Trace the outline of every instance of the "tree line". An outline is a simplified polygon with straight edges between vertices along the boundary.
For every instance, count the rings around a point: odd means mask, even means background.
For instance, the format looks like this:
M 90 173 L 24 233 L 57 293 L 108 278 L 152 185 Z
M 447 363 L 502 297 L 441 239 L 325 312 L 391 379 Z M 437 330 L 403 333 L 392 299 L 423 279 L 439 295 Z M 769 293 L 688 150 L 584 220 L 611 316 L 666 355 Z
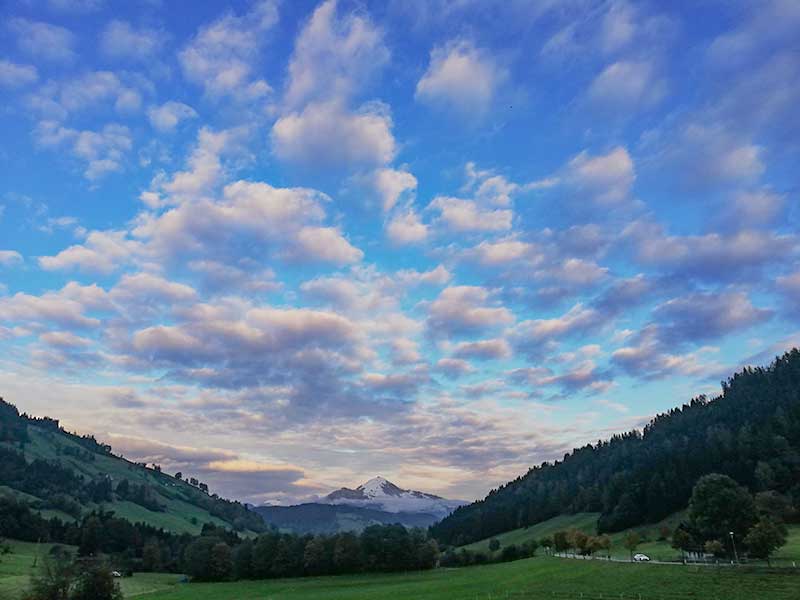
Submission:
M 0 536 L 27 541 L 43 541 L 77 547 L 77 557 L 108 557 L 110 565 L 121 572 L 152 571 L 183 573 L 198 581 L 217 581 L 322 575 L 423 570 L 435 567 L 439 558 L 438 544 L 422 529 L 407 529 L 401 525 L 372 525 L 359 534 L 347 532 L 330 535 L 295 535 L 272 530 L 254 538 L 241 537 L 237 532 L 208 523 L 204 525 L 200 535 L 177 534 L 142 523 L 132 523 L 116 516 L 110 511 L 95 511 L 73 523 L 66 523 L 57 518 L 45 519 L 22 501 L 0 496 Z
M 786 498 L 795 507 L 800 506 L 800 351 L 793 349 L 766 367 L 746 368 L 722 383 L 722 394 L 714 399 L 701 396 L 684 405 L 657 416 L 642 431 L 634 430 L 572 451 L 561 460 L 536 466 L 526 474 L 491 492 L 485 499 L 459 508 L 431 529 L 439 543 L 460 546 L 507 531 L 537 523 L 561 514 L 599 512 L 598 530 L 602 533 L 618 531 L 643 524 L 656 522 L 686 507 L 694 485 L 704 474 L 715 473 L 726 475 L 752 492 L 774 492 Z

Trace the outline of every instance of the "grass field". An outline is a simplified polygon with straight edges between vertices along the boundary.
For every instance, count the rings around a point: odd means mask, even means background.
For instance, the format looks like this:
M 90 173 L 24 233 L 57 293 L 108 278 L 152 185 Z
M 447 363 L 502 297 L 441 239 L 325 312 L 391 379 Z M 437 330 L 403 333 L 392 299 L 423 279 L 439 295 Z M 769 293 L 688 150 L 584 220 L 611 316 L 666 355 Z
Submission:
M 692 598 L 711 600 L 797 600 L 800 583 L 800 575 L 758 574 L 733 569 L 608 563 L 600 561 L 578 561 L 550 558 L 535 558 L 510 563 L 407 574 L 351 576 L 221 584 L 167 584 L 162 590 L 140 596 L 144 600 L 374 600 L 499 600 L 503 598 L 535 599 L 560 598 L 616 598 L 625 597 L 646 600 L 676 600 Z
M 800 570 L 793 574 L 754 572 L 743 569 L 630 564 L 539 557 L 511 563 L 403 574 L 330 577 L 210 584 L 180 584 L 181 576 L 168 574 L 142 573 L 120 580 L 125 597 L 143 600 L 372 600 L 499 600 L 504 598 L 533 599 L 583 599 L 640 598 L 644 600 L 797 600 L 800 587 Z M 12 542 L 13 554 L 3 556 L 0 565 L 0 600 L 16 600 L 27 585 L 37 548 L 35 544 Z M 46 552 L 50 546 L 42 545 L 37 551 Z

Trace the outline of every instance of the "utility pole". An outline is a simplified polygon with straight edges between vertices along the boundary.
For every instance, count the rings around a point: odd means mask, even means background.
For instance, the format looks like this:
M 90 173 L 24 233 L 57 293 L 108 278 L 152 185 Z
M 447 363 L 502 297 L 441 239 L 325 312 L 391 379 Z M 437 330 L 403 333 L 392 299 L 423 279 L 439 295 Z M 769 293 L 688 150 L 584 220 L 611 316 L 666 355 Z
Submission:
M 729 532 L 732 544 L 734 555 L 735 561 L 738 565 L 739 560 L 738 558 L 738 554 L 736 548 L 734 536 L 734 532 L 732 531 L 730 532 Z

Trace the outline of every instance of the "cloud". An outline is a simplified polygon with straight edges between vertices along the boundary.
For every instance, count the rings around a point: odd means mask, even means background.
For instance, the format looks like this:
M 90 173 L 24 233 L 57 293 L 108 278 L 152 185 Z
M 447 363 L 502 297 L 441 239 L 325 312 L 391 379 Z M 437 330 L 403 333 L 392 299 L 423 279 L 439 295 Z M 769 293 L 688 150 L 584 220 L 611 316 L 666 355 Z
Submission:
M 491 293 L 487 289 L 477 286 L 452 286 L 444 289 L 436 299 L 429 304 L 427 324 L 429 331 L 435 336 L 448 336 L 474 333 L 510 324 L 515 320 L 511 311 L 502 305 L 490 302 Z
M 131 149 L 133 144 L 130 131 L 127 127 L 117 124 L 107 124 L 100 131 L 82 130 L 77 130 L 65 127 L 54 121 L 41 121 L 35 131 L 36 140 L 41 145 L 47 147 L 59 147 L 65 145 L 69 147 L 73 155 L 86 162 L 84 177 L 90 181 L 95 181 L 110 173 L 122 170 L 125 153 Z
M 89 339 L 75 335 L 74 333 L 67 331 L 50 331 L 39 335 L 40 339 L 51 346 L 69 349 L 85 349 L 92 343 Z
M 307 489 L 303 487 L 304 470 L 294 465 L 243 457 L 238 453 L 223 449 L 175 445 L 128 435 L 111 434 L 109 442 L 131 461 L 160 465 L 164 471 L 170 473 L 181 472 L 185 478 L 195 477 L 208 484 L 212 491 L 219 490 L 241 501 L 260 504 L 278 494 L 296 496 L 307 493 Z
M 431 51 L 430 62 L 427 70 L 416 86 L 415 98 L 419 101 L 466 118 L 478 119 L 485 115 L 491 107 L 498 89 L 508 77 L 504 68 L 498 65 L 486 50 L 476 48 L 471 41 L 456 39 L 443 46 L 436 47 Z
M 791 274 L 778 277 L 776 281 L 779 291 L 789 300 L 796 303 L 800 303 L 800 271 Z
M 649 61 L 627 61 L 623 60 L 611 64 L 604 69 L 591 83 L 587 93 L 590 100 L 595 106 L 619 113 L 630 114 L 630 111 L 650 108 L 656 105 L 665 96 L 667 89 L 666 81 L 657 75 L 655 66 Z
M 19 252 L 11 250 L 0 250 L 0 266 L 9 266 L 23 262 L 23 257 Z
M 797 240 L 791 236 L 784 236 L 771 232 L 744 230 L 728 234 L 712 233 L 688 236 L 672 236 L 665 233 L 660 225 L 644 221 L 634 221 L 624 230 L 622 239 L 632 243 L 636 259 L 643 265 L 659 268 L 669 273 L 713 281 L 741 280 L 746 277 L 756 277 L 763 268 L 779 256 L 789 253 L 797 246 Z
M 473 342 L 462 342 L 455 347 L 453 354 L 455 358 L 486 360 L 496 360 L 509 358 L 512 354 L 511 348 L 507 341 L 501 338 L 485 340 Z
M 159 106 L 151 106 L 147 112 L 150 123 L 158 130 L 162 132 L 173 132 L 181 121 L 191 119 L 197 118 L 197 112 L 186 104 L 174 101 L 169 101 Z
M 633 161 L 624 147 L 618 146 L 605 154 L 592 156 L 585 150 L 571 159 L 566 168 L 565 180 L 580 193 L 584 194 L 592 201 L 600 207 L 612 207 L 628 200 L 636 175 Z
M 337 167 L 381 165 L 389 162 L 394 158 L 396 151 L 395 141 L 392 133 L 392 120 L 384 105 L 374 104 L 363 105 L 356 113 L 348 112 L 338 101 L 323 103 L 311 103 L 300 112 L 293 112 L 278 119 L 273 127 L 271 135 L 274 152 L 280 159 L 315 167 Z
M 522 321 L 513 329 L 511 339 L 515 348 L 522 352 L 531 356 L 537 356 L 547 349 L 547 343 L 556 342 L 578 334 L 587 335 L 594 332 L 607 321 L 607 317 L 594 308 L 577 303 L 566 313 L 558 317 L 546 319 L 534 319 Z
M 71 62 L 77 57 L 74 49 L 75 37 L 68 29 L 43 22 L 29 20 L 17 17 L 9 21 L 10 28 L 17 36 L 17 43 L 21 50 L 34 57 L 51 62 Z
M 480 264 L 488 266 L 502 265 L 515 262 L 522 259 L 529 261 L 532 266 L 540 261 L 541 257 L 537 256 L 537 247 L 533 244 L 516 239 L 512 237 L 508 237 L 495 242 L 483 241 L 472 249 L 468 255 L 474 256 Z
M 350 97 L 368 82 L 372 75 L 389 60 L 389 52 L 383 42 L 383 34 L 365 15 L 352 12 L 337 18 L 337 0 L 328 0 L 318 6 L 297 37 L 294 50 L 288 66 L 289 79 L 285 97 L 286 106 L 295 108 L 314 102 L 341 101 Z
M 778 221 L 782 214 L 786 199 L 783 195 L 773 192 L 767 189 L 739 192 L 733 195 L 728 204 L 722 210 L 720 221 L 726 228 L 734 230 L 742 230 L 759 226 L 767 226 L 772 225 Z
M 268 0 L 255 3 L 250 11 L 242 16 L 227 13 L 212 23 L 201 28 L 190 42 L 179 52 L 178 59 L 186 79 L 203 87 L 206 94 L 213 98 L 228 97 L 245 101 L 262 97 L 272 90 L 264 79 L 256 79 L 254 74 L 257 64 L 259 51 L 264 42 L 265 33 L 278 22 L 277 4 Z
M 683 376 L 697 376 L 709 372 L 713 367 L 705 363 L 704 356 L 714 349 L 704 347 L 694 352 L 686 352 L 674 353 L 669 351 L 660 340 L 658 325 L 650 324 L 641 330 L 635 337 L 632 345 L 626 346 L 617 350 L 612 353 L 612 362 L 626 373 L 634 377 L 649 379 L 660 379 L 675 374 Z
M 109 71 L 87 71 L 73 78 L 55 82 L 49 81 L 30 97 L 31 106 L 48 119 L 57 120 L 64 120 L 71 114 L 100 106 L 105 103 L 111 103 L 117 113 L 126 117 L 140 109 L 142 100 L 139 88 L 148 85 L 139 78 L 125 73 L 126 84 L 116 73 Z
M 445 196 L 438 196 L 430 203 L 428 208 L 438 210 L 440 214 L 440 220 L 448 229 L 458 232 L 481 231 L 503 231 L 511 228 L 513 213 L 510 209 L 483 209 L 475 201 Z
M 166 35 L 154 29 L 144 28 L 135 29 L 130 23 L 120 20 L 111 20 L 100 35 L 100 49 L 107 57 L 115 59 L 126 59 L 134 61 L 145 61 L 154 57 L 163 49 Z
M 424 241 L 428 235 L 428 226 L 421 221 L 415 211 L 409 208 L 408 210 L 396 213 L 389 222 L 386 228 L 387 235 L 393 243 L 404 245 L 418 243 Z
M 707 123 L 691 122 L 680 131 L 677 140 L 666 150 L 666 158 L 678 169 L 683 180 L 691 185 L 708 186 L 716 184 L 734 184 L 745 183 L 757 180 L 766 169 L 763 159 L 764 148 L 751 142 L 746 135 L 718 123 Z
M 417 187 L 417 180 L 415 176 L 406 170 L 398 170 L 390 168 L 382 168 L 374 171 L 371 175 L 371 181 L 372 185 L 381 198 L 383 211 L 388 212 L 395 206 L 399 198 L 406 193 L 415 191 Z
M 337 228 L 329 227 L 313 227 L 305 226 L 297 234 L 298 251 L 302 258 L 309 258 L 341 265 L 358 262 L 365 256 L 361 250 L 353 246 L 345 239 Z
M 156 303 L 180 305 L 194 300 L 198 297 L 196 291 L 188 285 L 167 280 L 160 276 L 144 272 L 132 274 L 124 274 L 109 294 L 110 299 L 115 302 L 124 304 L 138 311 L 144 310 L 146 306 Z
M 11 88 L 23 87 L 35 83 L 38 79 L 38 73 L 37 68 L 31 65 L 17 64 L 7 60 L 2 59 L 0 62 L 0 86 Z
M 21 292 L 12 296 L 0 297 L 0 321 L 23 323 L 38 330 L 50 329 L 52 325 L 68 329 L 87 329 L 99 327 L 100 323 L 99 319 L 86 315 L 87 311 L 105 308 L 107 304 L 105 292 L 96 286 L 81 286 L 73 282 L 54 292 L 47 292 L 40 296 L 35 296 Z
M 422 356 L 419 351 L 417 343 L 413 340 L 405 338 L 401 338 L 393 341 L 391 345 L 392 353 L 392 360 L 393 364 L 400 365 L 414 364 L 422 361 Z
M 660 327 L 659 335 L 667 343 L 673 344 L 689 341 L 699 341 L 720 338 L 734 332 L 752 327 L 769 319 L 772 315 L 772 311 L 755 307 L 751 303 L 749 298 L 742 292 L 718 292 L 711 293 L 695 293 L 670 300 L 656 307 L 653 312 L 653 317 Z
M 471 373 L 475 371 L 469 362 L 461 359 L 447 358 L 443 358 L 438 360 L 435 366 L 436 370 L 441 372 L 450 379 L 456 379 L 460 377 Z
M 45 270 L 62 270 L 75 269 L 86 272 L 108 274 L 120 268 L 130 260 L 138 248 L 138 244 L 128 238 L 125 231 L 92 231 L 87 236 L 86 241 L 82 244 L 71 246 L 53 256 L 41 256 L 38 260 L 40 267 Z
M 302 188 L 276 188 L 262 182 L 236 181 L 224 187 L 221 200 L 190 195 L 188 199 L 160 215 L 142 214 L 131 234 L 142 243 L 142 255 L 173 264 L 184 261 L 189 257 L 234 263 L 242 258 L 260 256 L 266 251 L 275 251 L 274 257 L 287 261 L 314 262 L 328 262 L 340 265 L 359 261 L 363 256 L 363 252 L 349 243 L 338 228 L 323 225 L 325 214 L 323 204 L 329 201 L 328 197 L 314 190 Z

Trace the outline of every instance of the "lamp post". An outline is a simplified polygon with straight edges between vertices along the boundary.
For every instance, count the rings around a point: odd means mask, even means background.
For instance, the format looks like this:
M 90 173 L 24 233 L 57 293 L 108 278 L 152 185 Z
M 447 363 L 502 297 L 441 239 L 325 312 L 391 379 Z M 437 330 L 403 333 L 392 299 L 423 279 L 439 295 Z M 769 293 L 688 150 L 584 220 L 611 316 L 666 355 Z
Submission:
M 737 563 L 739 562 L 738 555 L 736 548 L 735 541 L 734 532 L 730 530 L 729 534 L 731 539 L 734 555 L 735 561 Z

